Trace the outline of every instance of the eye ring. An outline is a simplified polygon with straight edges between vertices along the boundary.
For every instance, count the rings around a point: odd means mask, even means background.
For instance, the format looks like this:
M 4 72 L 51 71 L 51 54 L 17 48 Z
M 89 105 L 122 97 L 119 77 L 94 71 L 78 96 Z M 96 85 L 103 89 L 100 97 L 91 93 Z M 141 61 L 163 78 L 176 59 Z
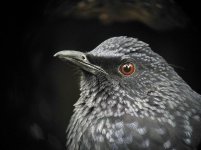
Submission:
M 133 74 L 134 73 L 136 69 L 134 64 L 130 62 L 128 63 L 121 64 L 119 68 L 119 72 L 125 76 L 129 76 Z

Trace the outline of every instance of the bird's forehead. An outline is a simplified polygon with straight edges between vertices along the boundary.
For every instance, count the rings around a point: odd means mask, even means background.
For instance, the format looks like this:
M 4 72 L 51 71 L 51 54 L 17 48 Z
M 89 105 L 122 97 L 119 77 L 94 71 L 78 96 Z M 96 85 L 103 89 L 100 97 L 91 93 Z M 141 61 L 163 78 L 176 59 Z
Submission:
M 122 56 L 139 50 L 145 47 L 148 47 L 148 44 L 145 43 L 136 39 L 137 38 L 133 38 L 122 36 L 120 37 L 114 37 L 107 40 L 103 42 L 99 45 L 93 50 L 88 53 L 89 54 L 96 56 L 118 56 Z

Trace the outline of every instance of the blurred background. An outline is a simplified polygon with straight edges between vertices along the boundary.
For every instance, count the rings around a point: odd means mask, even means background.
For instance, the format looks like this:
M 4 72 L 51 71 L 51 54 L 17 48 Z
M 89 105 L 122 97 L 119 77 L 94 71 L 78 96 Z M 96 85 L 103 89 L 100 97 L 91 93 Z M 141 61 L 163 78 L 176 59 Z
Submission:
M 1 100 L 3 109 L 2 117 L 3 119 L 1 131 L 3 139 L 0 149 L 43 150 L 64 150 L 66 138 L 65 133 L 68 122 L 73 111 L 73 105 L 79 97 L 79 75 L 72 66 L 53 58 L 53 54 L 58 51 L 66 49 L 84 51 L 90 51 L 103 41 L 110 37 L 123 35 L 128 36 L 135 37 L 149 44 L 153 50 L 163 56 L 175 69 L 184 80 L 197 92 L 201 94 L 201 75 L 200 71 L 201 59 L 200 51 L 201 46 L 200 41 L 200 21 L 199 5 L 196 1 L 162 0 L 31 0 L 27 1 L 7 1 L 7 4 L 2 4 L 3 10 L 2 14 L 7 20 L 1 24 L 6 25 L 2 29 L 2 33 L 5 33 L 2 51 L 1 58 L 4 71 L 1 73 L 4 75 L 3 80 L 6 98 Z

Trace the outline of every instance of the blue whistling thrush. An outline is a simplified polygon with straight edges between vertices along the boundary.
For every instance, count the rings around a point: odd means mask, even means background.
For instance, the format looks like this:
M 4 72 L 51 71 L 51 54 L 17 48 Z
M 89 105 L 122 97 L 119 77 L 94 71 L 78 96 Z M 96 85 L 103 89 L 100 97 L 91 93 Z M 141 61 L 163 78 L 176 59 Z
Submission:
M 201 96 L 190 88 L 185 82 L 163 58 L 151 50 L 148 44 L 136 39 L 122 36 L 123 37 L 114 37 L 107 40 L 102 43 L 93 50 L 86 53 L 75 51 L 61 51 L 55 54 L 55 56 L 72 63 L 79 67 L 81 71 L 81 75 L 80 88 L 81 92 L 79 100 L 75 104 L 74 113 L 67 129 L 67 148 L 70 150 L 164 150 L 168 149 L 175 150 L 195 150 L 199 143 L 201 138 Z

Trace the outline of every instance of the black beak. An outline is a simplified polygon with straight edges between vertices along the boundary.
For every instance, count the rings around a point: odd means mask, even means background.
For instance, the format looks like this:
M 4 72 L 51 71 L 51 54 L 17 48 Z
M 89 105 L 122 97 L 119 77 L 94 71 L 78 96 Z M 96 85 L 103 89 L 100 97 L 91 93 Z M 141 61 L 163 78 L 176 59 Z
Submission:
M 54 53 L 54 57 L 57 57 L 63 60 L 68 61 L 79 67 L 84 70 L 93 74 L 95 74 L 102 73 L 107 75 L 107 73 L 100 67 L 96 65 L 90 63 L 87 58 L 85 53 L 83 53 L 78 51 L 62 50 L 64 51 L 60 51 L 55 54 Z

